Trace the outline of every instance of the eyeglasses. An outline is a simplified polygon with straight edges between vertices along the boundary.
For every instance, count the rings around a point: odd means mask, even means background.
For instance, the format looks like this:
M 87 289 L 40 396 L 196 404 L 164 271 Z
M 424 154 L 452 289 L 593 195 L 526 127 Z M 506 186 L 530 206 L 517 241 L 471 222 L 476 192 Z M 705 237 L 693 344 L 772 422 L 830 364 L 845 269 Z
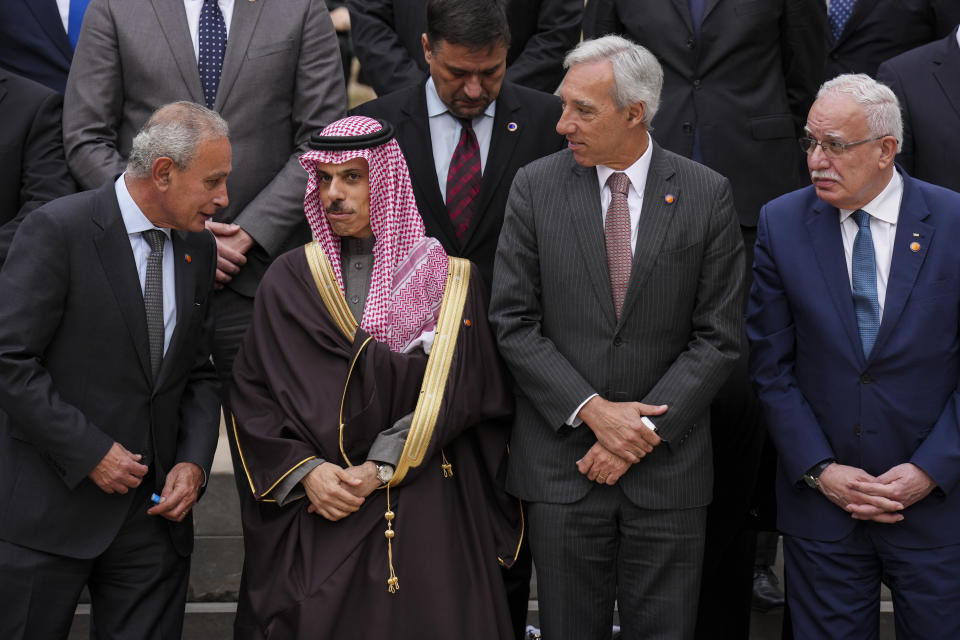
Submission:
M 880 140 L 888 135 L 883 135 L 874 138 L 851 142 L 846 143 L 833 140 L 829 140 L 821 142 L 809 137 L 802 137 L 798 140 L 801 150 L 808 154 L 812 154 L 816 146 L 820 146 L 825 154 L 832 157 L 842 155 L 848 148 L 879 140 Z

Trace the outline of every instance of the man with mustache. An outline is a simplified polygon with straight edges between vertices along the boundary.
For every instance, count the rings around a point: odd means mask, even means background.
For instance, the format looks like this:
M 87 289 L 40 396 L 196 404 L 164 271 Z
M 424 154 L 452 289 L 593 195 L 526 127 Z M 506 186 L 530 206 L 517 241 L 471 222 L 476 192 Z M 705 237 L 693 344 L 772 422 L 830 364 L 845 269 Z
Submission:
M 960 234 L 960 194 L 912 178 L 893 162 L 904 135 L 899 106 L 893 91 L 865 75 L 840 75 L 822 86 L 807 118 L 806 135 L 801 139 L 813 185 L 771 201 L 761 211 L 747 324 L 751 374 L 779 456 L 777 484 L 778 525 L 783 534 L 788 599 L 796 638 L 876 638 L 881 581 L 892 589 L 898 638 L 960 638 L 960 491 L 960 395 L 960 257 L 955 243 Z

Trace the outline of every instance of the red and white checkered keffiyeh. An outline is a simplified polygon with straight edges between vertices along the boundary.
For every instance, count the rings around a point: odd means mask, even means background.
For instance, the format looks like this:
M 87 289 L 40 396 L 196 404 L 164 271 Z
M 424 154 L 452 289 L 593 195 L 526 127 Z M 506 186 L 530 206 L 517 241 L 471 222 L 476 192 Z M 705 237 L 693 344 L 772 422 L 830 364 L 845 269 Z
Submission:
M 367 160 L 369 170 L 370 208 L 370 225 L 376 240 L 373 249 L 374 260 L 369 291 L 360 325 L 377 340 L 385 343 L 394 351 L 401 352 L 424 332 L 435 329 L 447 277 L 448 258 L 439 241 L 425 236 L 425 229 L 417 208 L 407 165 L 396 140 L 392 139 L 385 144 L 372 148 L 338 151 L 312 150 L 300 156 L 300 163 L 309 174 L 304 204 L 306 216 L 314 236 L 325 252 L 343 292 L 340 237 L 335 234 L 325 216 L 319 192 L 316 167 L 320 163 L 341 164 L 359 156 Z M 322 130 L 322 136 L 358 136 L 381 130 L 379 122 L 365 117 L 351 116 L 332 123 Z

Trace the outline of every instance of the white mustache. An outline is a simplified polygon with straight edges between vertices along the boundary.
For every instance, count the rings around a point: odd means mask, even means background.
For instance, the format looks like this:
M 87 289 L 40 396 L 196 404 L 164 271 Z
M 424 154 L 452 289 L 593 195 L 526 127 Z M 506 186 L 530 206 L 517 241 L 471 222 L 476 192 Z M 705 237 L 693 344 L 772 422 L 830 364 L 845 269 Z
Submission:
M 812 170 L 811 173 L 811 179 L 824 179 L 836 181 L 841 181 L 841 176 L 837 173 L 831 170 Z

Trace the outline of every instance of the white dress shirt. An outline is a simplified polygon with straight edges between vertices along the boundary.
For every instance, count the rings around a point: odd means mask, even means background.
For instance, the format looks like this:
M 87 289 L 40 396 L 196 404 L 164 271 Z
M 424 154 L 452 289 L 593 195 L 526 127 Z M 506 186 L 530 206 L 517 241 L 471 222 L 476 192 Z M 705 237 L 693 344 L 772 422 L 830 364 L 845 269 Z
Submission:
M 142 293 L 145 289 L 147 264 L 151 249 L 142 232 L 156 228 L 144 214 L 129 193 L 122 174 L 115 182 L 115 190 L 123 221 L 127 231 L 137 270 Z M 163 353 L 166 353 L 176 322 L 175 267 L 170 229 L 159 229 L 168 237 L 164 245 L 162 266 L 163 290 L 164 341 Z
M 889 278 L 898 219 L 903 190 L 903 178 L 895 170 L 892 178 L 878 196 L 861 209 L 870 214 L 870 229 L 874 246 L 877 281 L 877 289 L 881 320 L 884 312 L 886 289 Z M 841 209 L 839 213 L 845 258 L 852 291 L 852 259 L 853 245 L 860 228 L 852 217 L 853 210 Z
M 189 29 L 194 49 L 195 55 L 199 61 L 199 22 L 203 4 L 203 0 L 183 0 Z M 231 23 L 234 0 L 218 0 L 218 4 L 224 19 L 225 26 L 228 37 L 230 32 Z
M 438 95 L 432 76 L 426 83 L 425 90 L 432 149 L 440 192 L 444 203 L 446 203 L 446 190 L 449 166 L 461 134 L 461 123 L 449 111 Z M 486 166 L 492 134 L 496 103 L 495 99 L 481 115 L 472 120 L 473 128 L 479 145 L 481 157 L 481 173 Z

